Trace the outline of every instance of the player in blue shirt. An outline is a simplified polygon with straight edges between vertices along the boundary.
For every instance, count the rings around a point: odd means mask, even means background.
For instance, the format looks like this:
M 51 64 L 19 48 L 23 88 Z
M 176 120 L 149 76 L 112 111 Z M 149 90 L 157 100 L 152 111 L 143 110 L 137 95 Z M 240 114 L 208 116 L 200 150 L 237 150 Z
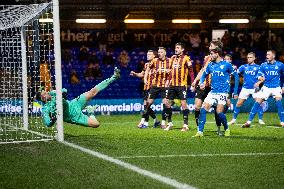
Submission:
M 255 64 L 255 53 L 251 52 L 247 54 L 247 60 L 248 64 L 242 65 L 238 70 L 238 74 L 242 74 L 243 76 L 243 86 L 239 95 L 239 96 L 238 100 L 234 109 L 233 119 L 227 125 L 231 125 L 235 123 L 238 115 L 240 112 L 240 108 L 249 96 L 252 95 L 252 96 L 255 100 L 259 92 L 256 92 L 256 90 L 255 86 L 259 87 L 259 84 L 263 81 L 258 81 L 257 75 L 259 70 L 260 65 Z M 262 119 L 263 117 L 263 110 L 261 106 L 260 106 L 258 111 L 259 123 L 260 124 L 265 124 Z
M 207 67 L 205 71 L 204 71 L 200 80 L 200 88 L 203 89 L 205 88 L 204 82 L 207 75 L 211 74 L 211 90 L 205 99 L 203 103 L 201 108 L 199 122 L 198 127 L 198 131 L 194 137 L 202 137 L 203 135 L 204 126 L 206 121 L 206 114 L 213 105 L 217 105 L 217 112 L 220 120 L 224 127 L 225 131 L 225 136 L 230 136 L 230 130 L 229 130 L 226 117 L 224 113 L 224 105 L 226 105 L 228 94 L 230 90 L 230 75 L 232 74 L 235 79 L 235 83 L 234 94 L 237 94 L 238 85 L 239 81 L 239 77 L 237 73 L 231 64 L 225 61 L 223 61 L 221 56 L 222 52 L 221 48 L 217 48 L 210 51 L 210 55 L 212 58 L 212 60 Z
M 254 105 L 251 110 L 248 121 L 242 126 L 242 128 L 246 128 L 250 127 L 252 121 L 255 115 L 259 109 L 260 105 L 263 101 L 268 99 L 271 96 L 275 98 L 276 105 L 278 110 L 278 114 L 280 119 L 280 123 L 283 128 L 284 126 L 284 111 L 282 103 L 282 93 L 284 90 L 284 88 L 281 89 L 280 84 L 280 77 L 282 73 L 283 75 L 284 69 L 284 65 L 282 62 L 278 61 L 275 60 L 275 51 L 273 50 L 268 50 L 266 56 L 267 61 L 261 64 L 258 74 L 258 78 L 260 81 L 264 81 L 263 87 L 261 88 L 260 93 L 257 97 Z M 255 87 L 259 87 L 256 84 Z

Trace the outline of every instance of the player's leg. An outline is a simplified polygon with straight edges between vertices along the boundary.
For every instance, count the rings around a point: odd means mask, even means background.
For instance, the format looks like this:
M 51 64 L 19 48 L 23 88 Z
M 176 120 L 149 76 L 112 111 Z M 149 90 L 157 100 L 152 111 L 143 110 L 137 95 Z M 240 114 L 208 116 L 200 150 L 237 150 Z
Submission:
M 96 119 L 94 115 L 90 115 L 92 116 L 88 117 L 88 125 L 91 127 L 96 128 L 100 126 L 100 124 L 98 120 Z
M 167 131 L 171 129 L 172 129 L 173 125 L 172 120 L 172 109 L 171 107 L 173 100 L 167 99 L 168 98 L 164 98 L 163 97 L 162 102 L 165 107 L 165 111 L 163 113 L 162 125 L 165 124 L 166 120 L 167 117 L 168 119 L 168 123 L 166 127 L 163 129 Z
M 139 128 L 148 128 L 149 123 L 147 122 L 149 122 L 149 118 L 151 106 L 153 104 L 154 100 L 155 99 L 156 99 L 159 92 L 159 89 L 156 87 L 152 87 L 149 92 L 148 97 L 146 104 L 146 106 L 144 110 L 143 117 L 145 120 L 141 127 Z
M 216 110 L 220 121 L 224 127 L 225 135 L 226 136 L 230 136 L 230 132 L 229 127 L 228 125 L 226 116 L 224 112 L 224 104 L 219 104 L 218 103 L 217 108 Z
M 178 87 L 177 95 L 178 99 L 182 100 L 181 101 L 181 104 L 183 116 L 183 122 L 184 120 L 183 126 L 181 130 L 181 131 L 185 132 L 183 131 L 187 131 L 189 130 L 188 125 L 188 116 L 189 112 L 188 105 L 186 100 L 187 96 L 187 91 L 186 87 Z
M 235 124 L 237 118 L 239 113 L 240 113 L 240 109 L 243 104 L 246 100 L 247 99 L 244 99 L 238 98 L 238 100 L 234 109 L 233 115 L 233 119 L 229 122 L 228 121 L 228 125 L 232 125 Z
M 84 126 L 96 128 L 99 127 L 100 123 L 99 122 L 95 117 L 94 115 L 88 116 L 84 114 L 81 112 L 79 113 L 71 119 L 71 122 L 74 123 L 79 124 Z
M 265 100 L 266 100 L 272 95 L 272 91 L 271 89 L 266 87 L 267 86 L 263 86 L 261 90 L 261 91 L 258 92 L 258 97 L 257 97 L 255 102 L 251 110 L 248 121 L 244 124 L 243 123 L 242 128 L 249 128 L 251 123 L 251 122 L 260 108 L 260 104 Z
M 89 91 L 84 93 L 84 94 L 86 97 L 87 101 L 88 101 L 96 96 L 98 92 L 99 92 L 103 90 L 113 82 L 118 79 L 120 78 L 120 71 L 117 67 L 116 69 L 115 67 L 113 76 L 109 78 L 104 80 L 98 84 L 90 90 Z
M 263 109 L 261 105 L 260 106 L 258 112 L 258 117 L 259 121 L 258 119 L 259 124 L 264 125 L 265 125 L 265 122 L 263 120 Z M 259 90 L 258 92 L 255 92 L 255 89 L 253 93 L 252 94 L 253 99 L 254 97 L 254 101 L 256 101 L 256 99 L 260 94 Z
M 145 113 L 147 112 L 143 111 L 143 114 L 141 115 L 141 119 L 137 127 L 140 128 L 145 121 Z M 143 102 L 144 110 L 145 110 L 146 109 L 147 97 L 146 100 L 144 95 L 144 98 Z
M 284 127 L 284 109 L 282 103 L 282 91 L 279 87 L 279 90 L 278 88 L 273 91 L 273 95 L 275 98 L 275 102 L 278 110 L 278 114 L 280 121 L 281 126 Z
M 242 128 L 249 128 L 251 123 L 251 122 L 255 116 L 258 111 L 260 107 L 260 105 L 263 101 L 263 99 L 261 98 L 257 98 L 251 110 L 248 121 L 243 125 L 242 124 Z
M 240 113 L 240 109 L 243 104 L 246 100 L 251 94 L 254 94 L 251 90 L 243 88 L 242 88 L 241 92 L 240 92 L 238 100 L 234 108 L 233 117 L 233 119 L 227 124 L 229 125 L 233 125 L 235 123 L 239 113 Z
M 183 115 L 183 122 L 184 120 L 183 126 L 181 130 L 183 132 L 185 132 L 189 130 L 188 123 L 188 116 L 189 112 L 188 105 L 185 99 L 181 100 L 182 111 Z
M 161 92 L 162 99 L 163 103 L 165 106 L 165 111 L 163 112 L 163 116 L 162 125 L 165 124 L 165 118 L 168 118 L 168 123 L 164 130 L 168 131 L 169 130 L 173 127 L 172 118 L 172 110 L 171 106 L 175 96 L 175 88 L 173 87 L 169 87 L 169 88 L 164 90 L 164 92 Z
M 149 110 L 149 115 L 154 121 L 153 129 L 154 128 L 156 128 L 160 126 L 160 122 L 157 118 L 155 111 L 150 107 Z M 146 95 L 144 96 L 148 97 L 149 91 L 150 90 L 146 91 Z M 144 107 L 146 108 L 146 103 Z
M 198 127 L 199 118 L 200 114 L 200 111 L 202 106 L 203 100 L 199 98 L 196 97 L 195 100 L 195 119 L 197 127 Z
M 153 104 L 154 100 L 155 99 L 149 99 L 148 97 L 146 104 L 143 115 L 144 121 L 144 123 L 138 128 L 145 129 L 143 128 L 148 128 L 149 124 L 149 119 L 150 111 L 151 107 L 149 107 Z
M 158 121 L 155 113 L 150 106 L 150 110 L 149 115 L 150 116 L 154 119 L 154 127 L 155 127 L 159 126 L 160 122 Z M 144 90 L 143 93 L 144 98 L 142 99 L 144 99 L 143 103 L 144 107 L 144 110 L 146 110 L 147 107 L 146 106 L 147 101 L 149 94 L 149 90 Z M 146 112 L 147 111 L 143 111 L 143 114 L 142 114 L 140 122 L 137 127 L 140 128 L 143 124 L 145 121 L 145 116 Z
M 206 98 L 203 103 L 202 106 L 202 108 L 200 110 L 199 123 L 198 121 L 197 133 L 192 137 L 201 137 L 203 136 L 204 126 L 206 122 L 206 115 L 209 110 L 210 109 L 212 105 L 214 100 L 212 99 L 210 99 Z
M 219 118 L 217 110 L 217 106 L 213 106 L 214 108 L 215 119 L 216 125 L 219 131 L 219 127 L 220 128 L 222 124 L 220 119 Z
M 198 127 L 200 112 L 202 105 L 202 104 L 204 100 L 207 96 L 210 90 L 209 88 L 205 88 L 205 90 L 201 90 L 199 86 L 198 85 L 196 89 L 195 102 L 195 118 L 197 127 Z

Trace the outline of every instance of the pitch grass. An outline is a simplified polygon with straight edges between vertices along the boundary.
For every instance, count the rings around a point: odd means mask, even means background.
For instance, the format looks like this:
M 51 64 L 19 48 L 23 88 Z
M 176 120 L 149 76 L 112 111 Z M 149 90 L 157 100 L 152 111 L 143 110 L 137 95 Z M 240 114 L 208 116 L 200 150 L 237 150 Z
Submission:
M 65 140 L 128 162 L 139 167 L 193 186 L 199 188 L 284 188 L 284 129 L 280 128 L 277 113 L 264 113 L 264 119 L 266 126 L 262 126 L 253 121 L 253 128 L 243 129 L 239 125 L 231 126 L 231 137 L 220 137 L 216 135 L 213 116 L 209 113 L 203 139 L 192 138 L 196 131 L 194 116 L 190 114 L 190 131 L 185 133 L 180 132 L 182 124 L 182 115 L 174 115 L 174 129 L 167 132 L 160 129 L 137 129 L 136 126 L 140 118 L 140 115 L 125 115 L 97 116 L 101 123 L 101 127 L 94 129 L 65 123 Z M 40 143 L 20 144 L 0 145 L 0 188 L 133 188 L 172 188 L 167 185 L 125 169 L 118 166 L 68 147 L 56 142 L 38 142 Z M 183 156 L 163 157 L 163 155 L 197 155 L 200 154 L 244 154 L 232 156 Z M 241 114 L 237 123 L 244 123 L 247 118 L 247 114 Z M 262 153 L 267 155 L 250 155 L 246 153 Z M 266 153 L 283 153 L 269 155 Z M 228 121 L 232 116 L 228 114 Z

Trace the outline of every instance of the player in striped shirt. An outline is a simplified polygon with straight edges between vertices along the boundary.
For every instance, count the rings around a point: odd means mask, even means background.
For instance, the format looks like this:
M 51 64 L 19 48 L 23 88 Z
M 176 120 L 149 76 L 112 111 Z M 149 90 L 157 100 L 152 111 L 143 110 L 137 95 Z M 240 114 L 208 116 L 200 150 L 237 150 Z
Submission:
M 158 58 L 153 59 L 150 64 L 148 68 L 146 69 L 144 77 L 144 83 L 148 85 L 148 76 L 151 69 L 152 71 L 152 86 L 150 89 L 146 105 L 145 112 L 145 121 L 142 126 L 143 127 L 148 127 L 148 124 L 150 112 L 150 107 L 159 94 L 161 95 L 163 106 L 162 118 L 162 122 L 161 127 L 164 128 L 163 122 L 164 124 L 167 116 L 166 109 L 170 107 L 170 106 L 167 101 L 166 96 L 166 92 L 167 92 L 166 88 L 167 80 L 170 70 L 170 59 L 166 57 L 166 49 L 163 47 L 159 47 L 158 52 Z M 168 120 L 169 124 L 173 124 L 169 118 Z
M 145 79 L 144 78 L 145 72 L 148 67 L 149 67 L 150 63 L 155 57 L 156 56 L 153 50 L 148 50 L 147 55 L 147 61 L 149 61 L 145 63 L 143 71 L 139 73 L 137 73 L 133 71 L 130 72 L 130 75 L 133 76 L 141 78 Z M 152 84 L 152 78 L 153 70 L 150 70 L 148 75 L 146 79 L 147 81 L 147 83 L 144 83 L 143 95 L 144 101 L 144 109 L 146 109 L 146 103 L 148 96 L 148 94 Z M 150 107 L 150 115 L 154 120 L 154 128 L 158 127 L 160 125 L 160 121 L 157 120 L 155 112 Z M 142 126 L 145 121 L 145 113 L 143 113 L 140 123 L 138 124 L 138 128 L 143 128 Z M 145 126 L 144 127 L 145 129 Z
M 185 55 L 184 52 L 184 44 L 180 43 L 176 43 L 175 46 L 175 53 L 176 54 L 171 57 L 171 71 L 169 77 L 169 88 L 167 98 L 169 101 L 173 101 L 176 98 L 181 100 L 181 104 L 183 115 L 184 123 L 181 131 L 187 131 L 189 130 L 188 125 L 188 116 L 189 112 L 188 105 L 186 101 L 187 95 L 187 83 L 188 76 L 191 76 L 191 81 L 195 80 L 194 79 L 194 76 L 192 68 L 192 64 L 189 56 Z M 171 108 L 167 108 L 166 112 L 171 116 L 172 109 Z M 168 125 L 165 129 L 165 130 L 169 130 L 171 129 L 173 125 L 172 124 L 168 124 Z

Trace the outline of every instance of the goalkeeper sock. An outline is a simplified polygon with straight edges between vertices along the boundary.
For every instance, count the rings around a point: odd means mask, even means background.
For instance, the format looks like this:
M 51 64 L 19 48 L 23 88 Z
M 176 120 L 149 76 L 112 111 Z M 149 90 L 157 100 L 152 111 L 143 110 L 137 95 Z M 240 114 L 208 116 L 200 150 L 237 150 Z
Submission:
M 104 80 L 95 86 L 95 87 L 98 91 L 99 92 L 103 90 L 114 81 L 116 80 L 114 76 L 111 76 L 113 77 Z

